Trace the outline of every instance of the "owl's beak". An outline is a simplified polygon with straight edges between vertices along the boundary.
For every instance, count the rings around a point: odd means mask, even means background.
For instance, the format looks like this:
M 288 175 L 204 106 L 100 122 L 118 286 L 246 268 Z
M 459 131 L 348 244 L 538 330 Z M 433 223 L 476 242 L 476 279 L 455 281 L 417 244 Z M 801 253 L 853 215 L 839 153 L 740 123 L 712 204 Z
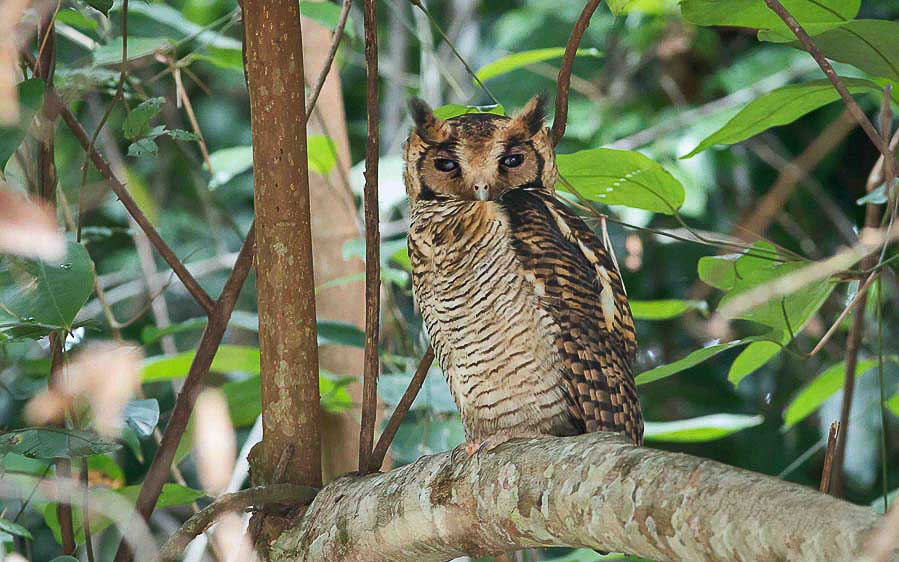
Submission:
M 474 192 L 476 200 L 481 201 L 488 201 L 490 193 L 488 186 L 485 184 L 474 184 Z

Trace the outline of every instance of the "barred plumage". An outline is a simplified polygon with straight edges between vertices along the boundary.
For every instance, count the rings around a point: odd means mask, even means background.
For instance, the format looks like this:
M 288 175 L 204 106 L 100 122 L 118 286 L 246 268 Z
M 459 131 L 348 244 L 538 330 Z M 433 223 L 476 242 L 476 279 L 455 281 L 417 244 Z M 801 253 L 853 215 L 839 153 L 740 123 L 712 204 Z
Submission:
M 625 432 L 636 444 L 642 442 L 642 417 L 631 370 L 636 350 L 635 330 L 622 280 L 609 252 L 588 226 L 555 198 L 552 187 L 556 176 L 554 156 L 543 122 L 542 100 L 534 99 L 514 118 L 472 113 L 441 122 L 420 102 L 412 103 L 416 125 L 406 146 L 405 176 L 413 218 L 408 239 L 413 272 L 413 291 L 434 349 L 460 411 L 468 440 L 475 443 L 496 435 L 568 435 L 600 430 Z

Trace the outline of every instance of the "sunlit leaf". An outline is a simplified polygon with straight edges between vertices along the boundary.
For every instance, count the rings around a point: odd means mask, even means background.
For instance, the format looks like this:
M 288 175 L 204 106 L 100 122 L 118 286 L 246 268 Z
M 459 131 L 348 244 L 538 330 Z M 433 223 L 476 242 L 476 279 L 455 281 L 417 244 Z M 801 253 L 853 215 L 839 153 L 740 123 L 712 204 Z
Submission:
M 818 375 L 809 383 L 802 388 L 790 402 L 784 413 L 784 429 L 788 429 L 804 419 L 815 411 L 829 398 L 842 388 L 844 383 L 846 368 L 845 362 L 839 362 L 826 369 Z M 858 361 L 855 374 L 857 378 L 879 364 L 876 360 L 869 359 Z
M 618 15 L 630 13 L 637 13 L 655 15 L 663 15 L 675 12 L 678 8 L 678 4 L 677 0 L 609 0 L 607 3 L 612 13 Z
M 754 416 L 726 414 L 715 414 L 700 417 L 669 422 L 645 422 L 644 437 L 647 441 L 683 442 L 705 442 L 720 439 L 739 431 L 760 425 L 765 419 L 759 415 Z
M 257 375 L 242 380 L 229 382 L 222 386 L 222 390 L 225 394 L 231 421 L 236 428 L 253 426 L 257 417 L 262 413 L 260 379 Z M 352 408 L 353 402 L 345 387 L 357 379 L 353 377 L 341 377 L 321 372 L 319 378 L 321 407 L 326 411 L 333 412 L 341 412 Z
M 699 278 L 709 286 L 726 291 L 732 289 L 736 281 L 735 263 L 743 254 L 728 254 L 717 256 L 708 256 L 700 258 L 697 266 Z
M 790 123 L 816 109 L 840 99 L 839 93 L 835 90 L 829 80 L 823 79 L 781 87 L 757 98 L 747 105 L 722 128 L 706 138 L 695 148 L 682 158 L 689 158 L 717 144 L 734 144 L 752 137 L 770 128 Z M 882 90 L 878 85 L 868 80 L 853 78 L 842 78 L 850 93 L 857 94 L 867 92 L 878 93 Z
M 97 21 L 89 17 L 82 13 L 71 8 L 61 10 L 57 15 L 57 22 L 64 23 L 72 26 L 83 31 L 95 31 L 98 25 Z
M 601 148 L 584 150 L 571 154 L 559 154 L 556 160 L 560 175 L 576 189 L 585 198 L 609 205 L 621 205 L 666 214 L 673 214 L 683 204 L 685 197 L 684 189 L 680 182 L 656 162 L 637 152 Z M 563 180 L 555 185 L 558 190 L 569 191 Z
M 505 115 L 503 105 L 492 105 L 478 106 L 470 105 L 448 104 L 434 110 L 434 115 L 439 119 L 444 120 L 463 115 L 473 113 L 487 113 L 499 115 Z
M 636 383 L 640 385 L 656 381 L 670 376 L 692 367 L 709 359 L 727 350 L 761 340 L 761 337 L 750 337 L 725 343 L 709 345 L 690 353 L 682 359 L 654 368 L 637 375 L 636 379 Z
M 211 47 L 206 47 L 205 52 L 197 53 L 194 56 L 198 59 L 208 62 L 220 68 L 243 72 L 243 60 L 242 49 L 238 48 L 223 49 Z
M 525 66 L 561 57 L 565 51 L 565 47 L 536 49 L 509 54 L 480 68 L 476 73 L 477 78 L 483 81 L 502 75 Z M 600 57 L 601 53 L 597 49 L 591 48 L 577 49 L 577 56 Z
M 260 356 L 258 347 L 231 345 L 225 345 L 219 346 L 209 371 L 220 372 L 240 372 L 252 374 L 259 374 L 260 368 Z M 172 355 L 151 357 L 146 359 L 142 370 L 142 382 L 148 382 L 177 379 L 185 377 L 195 356 L 195 351 L 188 351 Z
M 712 25 L 744 27 L 759 29 L 787 29 L 782 20 L 760 0 L 681 0 L 681 8 L 684 18 L 694 24 L 706 26 Z M 803 25 L 822 22 L 846 21 L 854 19 L 859 10 L 862 0 L 781 0 L 784 7 Z
M 740 353 L 731 365 L 728 375 L 728 380 L 736 386 L 742 379 L 751 374 L 766 364 L 775 356 L 783 350 L 783 345 L 779 343 L 770 341 L 760 341 L 751 344 Z
M 886 406 L 894 415 L 899 416 L 899 394 L 895 394 L 888 400 L 885 403 Z
M 629 304 L 634 318 L 641 320 L 665 320 L 678 317 L 689 311 L 694 310 L 698 311 L 704 314 L 708 312 L 708 305 L 705 301 L 689 300 L 667 299 L 669 300 L 653 300 L 649 301 L 631 300 Z
M 323 176 L 327 176 L 333 168 L 336 163 L 336 145 L 332 139 L 324 135 L 310 135 L 307 140 L 307 148 L 309 167 L 311 171 Z

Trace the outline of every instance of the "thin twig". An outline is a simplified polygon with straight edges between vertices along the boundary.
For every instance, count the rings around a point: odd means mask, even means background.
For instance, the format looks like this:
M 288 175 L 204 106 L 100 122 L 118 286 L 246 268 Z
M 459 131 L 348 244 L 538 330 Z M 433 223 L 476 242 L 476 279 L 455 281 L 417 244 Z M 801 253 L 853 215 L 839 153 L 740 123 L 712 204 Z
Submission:
M 114 96 L 110 101 L 105 112 L 101 118 L 85 150 L 85 159 L 82 165 L 82 174 L 79 192 L 76 240 L 81 242 L 82 221 L 84 209 L 84 194 L 90 161 L 95 149 L 95 144 L 98 137 L 115 107 L 123 98 L 124 86 L 127 76 L 127 72 L 128 14 L 128 0 L 123 0 L 121 17 L 122 39 L 122 51 L 119 78 Z
M 365 290 L 366 296 L 364 364 L 362 405 L 359 450 L 359 470 L 364 473 L 368 468 L 373 445 L 377 408 L 377 380 L 379 373 L 379 358 L 378 354 L 380 299 L 380 248 L 378 182 L 379 138 L 378 54 L 376 7 L 375 0 L 363 0 L 367 89 L 366 103 L 368 132 L 367 136 L 364 197 L 365 234 L 366 244 L 366 267 Z
M 148 520 L 155 507 L 156 503 L 168 476 L 176 451 L 186 427 L 204 379 L 209 370 L 214 356 L 220 344 L 241 288 L 252 266 L 255 253 L 255 223 L 248 233 L 234 267 L 211 314 L 187 376 L 176 401 L 159 447 L 147 472 L 136 502 L 135 510 L 138 517 Z M 115 562 L 124 562 L 131 559 L 127 546 L 123 542 L 116 555 Z
M 174 533 L 160 549 L 159 561 L 178 560 L 183 551 L 193 539 L 210 528 L 223 515 L 252 508 L 261 508 L 270 504 L 308 504 L 313 500 L 318 490 L 311 487 L 283 483 L 266 486 L 260 486 L 221 496 L 205 508 L 188 519 L 179 530 Z
M 821 480 L 819 490 L 823 493 L 829 493 L 832 473 L 833 460 L 837 441 L 839 433 L 840 423 L 835 421 L 830 426 Z
M 423 385 L 434 359 L 434 353 L 433 348 L 429 346 L 421 360 L 404 394 L 396 406 L 392 415 L 380 436 L 372 455 L 368 467 L 369 472 L 375 472 L 379 470 L 396 433 Z
M 587 28 L 594 12 L 599 5 L 601 0 L 589 0 L 582 11 L 572 30 L 565 50 L 557 81 L 557 91 L 555 103 L 555 113 L 551 133 L 552 145 L 557 145 L 564 135 L 566 127 L 568 108 L 568 100 L 571 76 L 574 62 L 581 39 Z
M 853 116 L 865 132 L 871 141 L 886 158 L 891 158 L 892 154 L 887 144 L 877 132 L 874 126 L 858 105 L 832 66 L 799 23 L 786 9 L 779 0 L 765 0 L 766 5 L 779 16 L 799 40 L 807 52 L 813 57 L 839 94 Z
M 85 540 L 85 546 L 88 562 L 95 562 L 92 538 L 89 505 L 89 474 L 87 457 L 82 457 L 81 462 L 81 473 L 80 478 L 83 486 L 82 517 L 82 524 Z
M 343 0 L 342 8 L 339 14 L 337 24 L 334 30 L 328 52 L 321 70 L 306 102 L 306 116 L 311 115 L 328 76 L 343 36 L 346 24 L 352 4 L 352 0 Z
M 91 152 L 91 158 L 96 168 L 109 182 L 112 189 L 131 215 L 153 244 L 156 249 L 182 282 L 187 290 L 208 315 L 212 313 L 215 305 L 213 300 L 190 273 L 163 239 L 144 214 L 123 183 L 113 172 L 104 157 L 95 150 Z M 59 113 L 84 150 L 88 148 L 90 140 L 85 130 L 65 105 L 55 91 L 45 92 L 45 99 L 53 104 L 59 109 Z M 33 68 L 35 64 L 33 56 L 26 51 L 22 53 L 29 65 Z

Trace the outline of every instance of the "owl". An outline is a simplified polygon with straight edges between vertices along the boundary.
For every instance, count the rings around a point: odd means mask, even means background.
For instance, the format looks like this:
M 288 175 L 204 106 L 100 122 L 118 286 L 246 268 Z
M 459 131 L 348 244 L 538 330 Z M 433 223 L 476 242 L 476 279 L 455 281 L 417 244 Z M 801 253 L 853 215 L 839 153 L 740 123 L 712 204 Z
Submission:
M 622 432 L 638 445 L 642 442 L 643 420 L 632 372 L 636 349 L 635 328 L 623 283 L 610 250 L 581 219 L 555 198 L 556 163 L 545 119 L 544 99 L 538 95 L 513 117 L 473 112 L 441 121 L 421 99 L 410 102 L 414 126 L 404 147 L 404 179 L 412 210 L 408 241 L 414 296 L 432 345 L 462 418 L 469 454 L 516 437 L 572 435 L 596 431 Z

